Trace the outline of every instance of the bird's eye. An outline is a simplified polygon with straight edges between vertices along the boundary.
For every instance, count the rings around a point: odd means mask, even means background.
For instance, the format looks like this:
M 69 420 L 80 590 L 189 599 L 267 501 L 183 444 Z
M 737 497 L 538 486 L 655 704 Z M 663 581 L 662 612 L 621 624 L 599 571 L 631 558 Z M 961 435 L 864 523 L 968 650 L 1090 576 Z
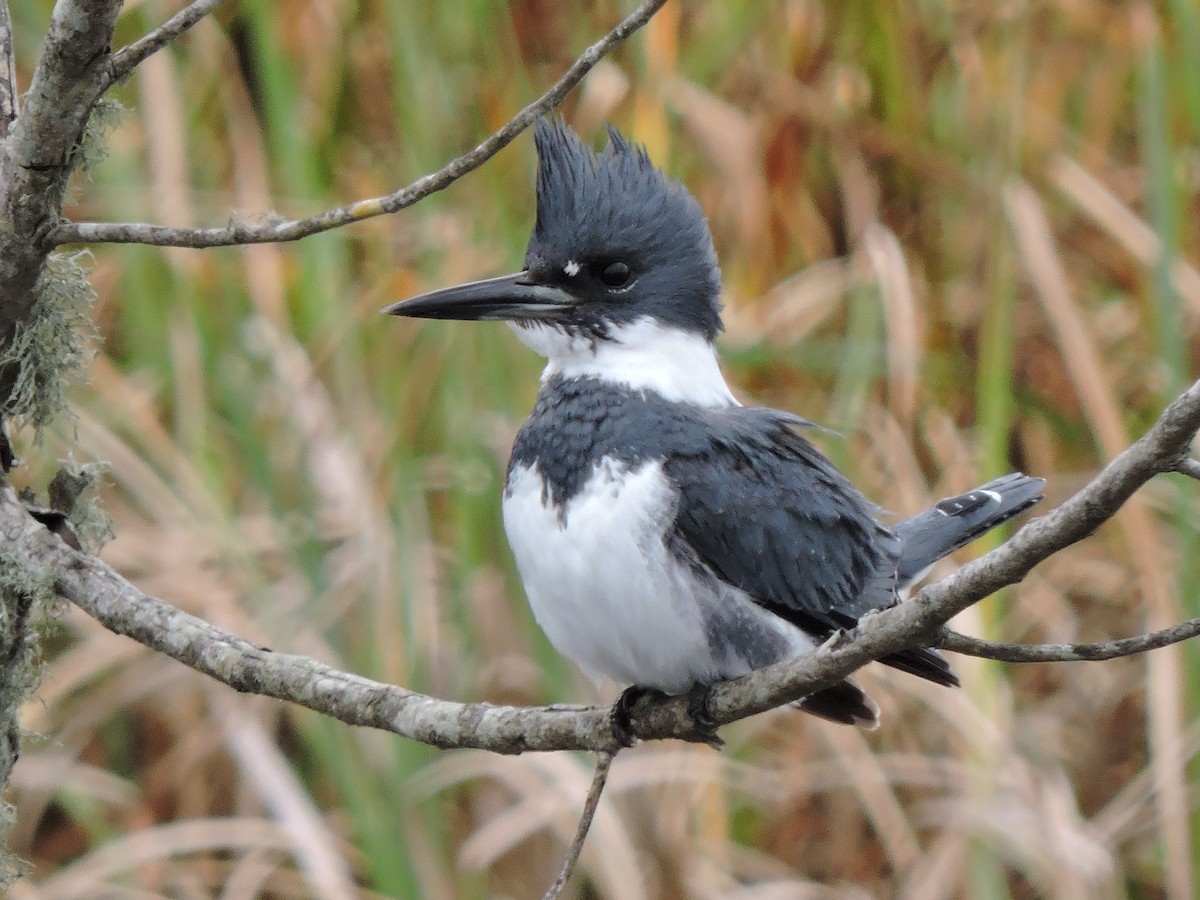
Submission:
M 600 282 L 611 288 L 619 288 L 625 286 L 630 281 L 632 273 L 630 267 L 622 261 L 614 261 L 605 266 L 599 275 Z

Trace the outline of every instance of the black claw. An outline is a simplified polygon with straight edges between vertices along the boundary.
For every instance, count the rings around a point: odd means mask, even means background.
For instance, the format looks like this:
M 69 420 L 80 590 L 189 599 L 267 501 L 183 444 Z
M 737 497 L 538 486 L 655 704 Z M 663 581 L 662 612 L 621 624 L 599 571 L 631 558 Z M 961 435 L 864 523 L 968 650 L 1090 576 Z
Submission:
M 610 716 L 610 727 L 614 738 L 622 747 L 632 747 L 636 740 L 633 730 L 632 713 L 634 705 L 644 696 L 652 692 L 650 689 L 634 685 L 625 689 L 614 704 Z
M 692 687 L 688 694 L 688 711 L 697 734 L 706 743 L 715 749 L 719 749 L 724 745 L 724 741 L 717 734 L 718 724 L 709 712 L 708 701 L 712 689 L 712 685 L 698 683 Z

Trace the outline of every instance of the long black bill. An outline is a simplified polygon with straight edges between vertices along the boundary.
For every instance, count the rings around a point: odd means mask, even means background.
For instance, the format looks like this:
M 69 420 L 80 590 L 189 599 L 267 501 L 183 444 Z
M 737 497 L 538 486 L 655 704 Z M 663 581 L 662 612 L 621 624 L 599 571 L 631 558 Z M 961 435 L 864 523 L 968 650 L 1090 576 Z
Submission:
M 382 310 L 384 314 L 433 319 L 480 320 L 539 319 L 570 307 L 574 302 L 572 296 L 560 288 L 535 284 L 529 280 L 528 272 L 519 273 L 470 283 L 423 294 L 391 305 Z

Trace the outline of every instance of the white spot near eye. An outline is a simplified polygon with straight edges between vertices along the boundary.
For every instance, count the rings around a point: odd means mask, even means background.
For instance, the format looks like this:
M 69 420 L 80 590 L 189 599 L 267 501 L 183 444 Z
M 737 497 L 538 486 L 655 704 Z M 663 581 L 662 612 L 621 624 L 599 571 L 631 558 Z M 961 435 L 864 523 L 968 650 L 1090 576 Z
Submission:
M 569 260 L 564 267 L 565 274 L 569 277 L 574 277 L 580 272 L 580 266 L 578 262 L 574 260 Z

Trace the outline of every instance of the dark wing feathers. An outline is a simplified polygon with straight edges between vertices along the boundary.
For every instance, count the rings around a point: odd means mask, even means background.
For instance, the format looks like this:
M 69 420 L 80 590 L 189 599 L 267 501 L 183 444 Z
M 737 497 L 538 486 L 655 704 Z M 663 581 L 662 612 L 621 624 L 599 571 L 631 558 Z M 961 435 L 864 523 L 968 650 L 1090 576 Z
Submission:
M 862 595 L 880 569 L 894 569 L 899 542 L 874 520 L 872 506 L 811 444 L 792 430 L 791 420 L 768 410 L 737 408 L 712 415 L 707 441 L 690 454 L 677 454 L 666 460 L 667 473 L 681 492 L 674 530 L 718 576 L 768 605 L 783 607 L 810 619 L 817 632 L 829 633 L 840 626 L 830 618 L 831 609 L 861 614 Z
M 706 441 L 667 459 L 667 472 L 682 493 L 674 525 L 676 538 L 682 540 L 712 572 L 817 639 L 854 625 L 868 611 L 895 604 L 896 567 L 902 547 L 896 535 L 875 520 L 876 510 L 815 447 L 794 430 L 805 421 L 767 409 L 737 408 L 711 414 Z M 944 660 L 934 651 L 917 647 L 880 660 L 886 664 L 948 686 L 959 683 Z

